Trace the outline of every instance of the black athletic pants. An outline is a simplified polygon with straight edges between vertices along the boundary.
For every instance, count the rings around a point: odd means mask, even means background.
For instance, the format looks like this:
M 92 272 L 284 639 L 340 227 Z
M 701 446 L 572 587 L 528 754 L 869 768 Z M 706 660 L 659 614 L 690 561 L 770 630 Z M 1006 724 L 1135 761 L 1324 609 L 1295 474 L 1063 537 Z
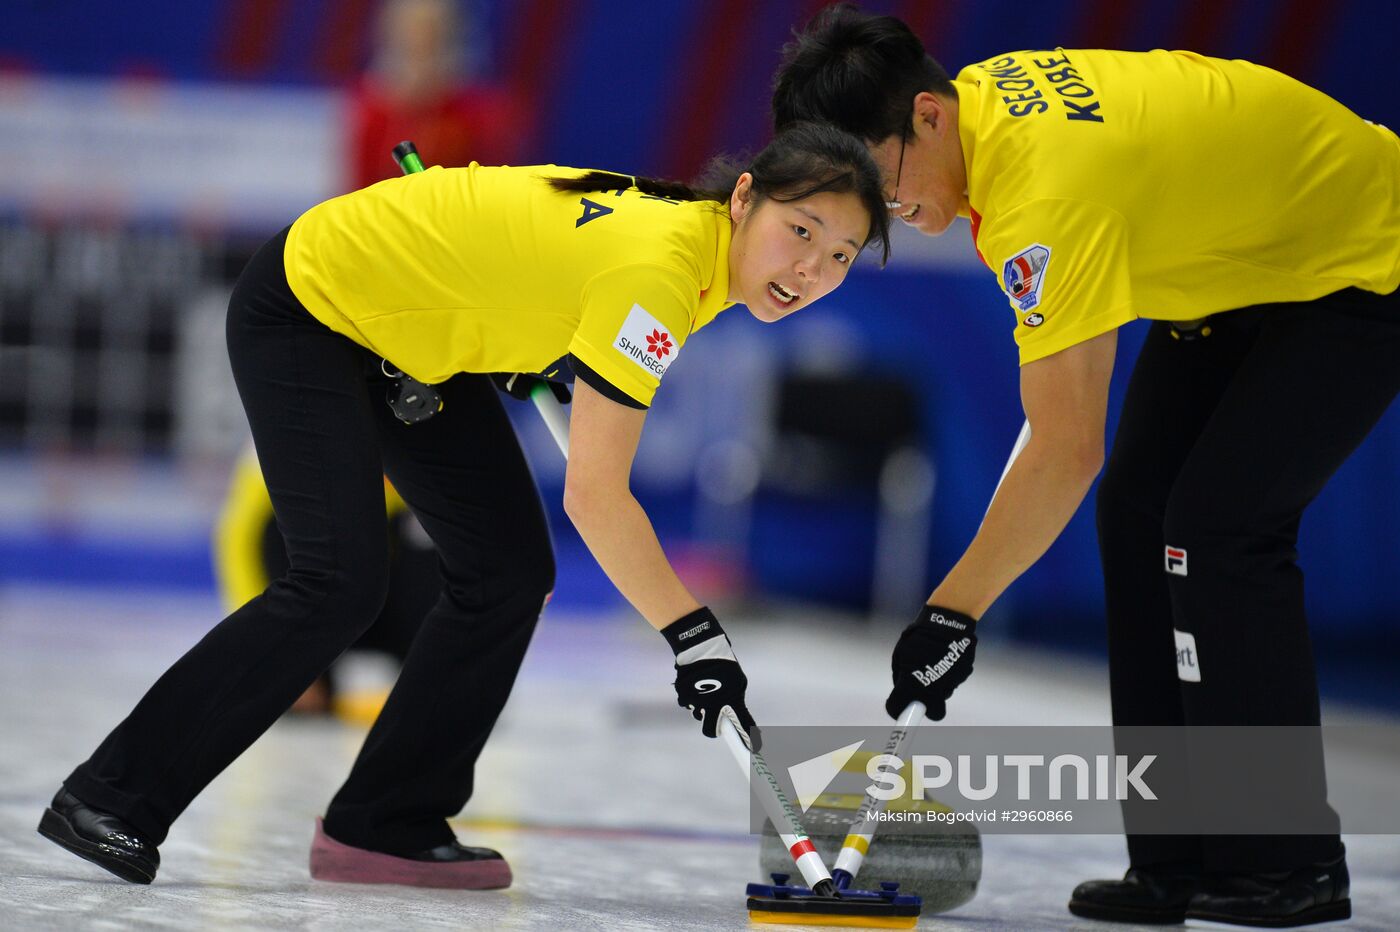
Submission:
M 1106 596 L 1113 719 L 1116 725 L 1319 725 L 1319 702 L 1295 544 L 1302 512 L 1400 393 L 1400 291 L 1385 297 L 1350 288 L 1311 302 L 1248 308 L 1213 316 L 1210 335 L 1187 341 L 1174 339 L 1168 323 L 1153 324 L 1130 381 L 1121 421 L 1098 493 L 1097 514 Z M 1175 861 L 1197 864 L 1210 873 L 1287 870 L 1334 854 L 1341 849 L 1338 836 L 1172 836 L 1133 834 L 1131 812 L 1125 808 L 1131 864 L 1141 866 Z M 1179 678 L 1175 630 L 1195 640 Z M 1165 548 L 1171 546 L 1183 562 L 1168 573 Z M 1321 770 L 1320 743 L 1314 765 Z
M 195 796 L 274 722 L 315 678 L 375 619 L 385 599 L 388 572 L 383 475 L 387 474 L 437 546 L 443 580 L 441 593 L 414 640 L 396 685 L 326 816 L 327 834 L 350 845 L 403 855 L 446 843 L 453 837 L 445 819 L 460 811 L 472 792 L 473 766 L 506 700 L 554 577 L 553 553 L 537 491 L 495 389 L 485 375 L 460 375 L 440 386 L 446 407 L 430 420 L 410 426 L 397 421 L 384 401 L 387 382 L 372 354 L 314 320 L 292 295 L 283 270 L 284 231 L 255 254 L 233 291 L 226 330 L 231 363 L 290 560 L 288 572 L 214 628 L 157 681 L 126 719 L 65 782 L 69 790 L 90 805 L 119 815 L 157 843 Z

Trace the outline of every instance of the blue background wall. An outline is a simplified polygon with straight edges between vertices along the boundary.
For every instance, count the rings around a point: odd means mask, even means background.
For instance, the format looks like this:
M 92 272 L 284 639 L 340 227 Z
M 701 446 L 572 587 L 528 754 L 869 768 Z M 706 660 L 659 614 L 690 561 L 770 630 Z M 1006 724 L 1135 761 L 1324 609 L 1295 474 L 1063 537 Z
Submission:
M 526 149 L 534 159 L 685 178 L 715 151 L 758 148 L 766 138 L 767 91 L 780 49 L 791 29 L 823 4 L 807 0 L 683 2 L 679 0 L 479 0 L 466 5 L 476 21 L 479 77 L 512 88 L 535 116 Z M 1319 87 L 1369 119 L 1400 126 L 1400 82 L 1394 70 L 1394 43 L 1400 32 L 1400 2 L 1138 2 L 1083 0 L 1036 4 L 996 0 L 869 3 L 907 19 L 949 71 L 1005 50 L 1029 47 L 1185 48 L 1272 65 Z M 145 0 L 9 0 L 0 32 L 0 68 L 8 72 L 321 86 L 349 83 L 366 63 L 375 6 L 372 0 Z M 920 380 L 930 400 L 925 424 L 940 473 L 929 565 L 931 579 L 948 568 L 975 529 L 1020 422 L 1014 356 L 1003 299 L 985 270 L 896 267 L 881 272 L 857 269 L 834 310 L 865 335 L 872 357 Z M 1392 568 L 1400 523 L 1400 413 L 1393 411 L 1328 488 L 1304 525 L 1303 556 L 1314 614 L 1328 638 L 1395 651 L 1400 594 Z M 1091 515 L 1086 507 L 1047 556 L 997 606 L 1012 630 L 1064 641 L 1099 639 L 1101 602 Z M 1142 334 L 1140 325 L 1125 330 L 1115 387 L 1118 397 Z M 837 545 L 827 552 L 834 561 L 852 557 Z M 716 329 L 745 326 L 748 320 L 721 320 Z M 819 575 L 822 553 L 808 564 Z
M 825 4 L 814 0 L 470 0 L 483 74 L 519 90 L 537 115 L 536 152 L 552 160 L 685 176 L 714 150 L 761 145 L 766 128 L 766 94 L 779 49 L 794 26 Z M 1246 58 L 1278 68 L 1317 86 L 1368 118 L 1392 125 L 1400 123 L 1400 86 L 1394 70 L 1393 47 L 1400 30 L 1400 5 L 1389 0 L 1318 2 L 1314 0 L 1063 0 L 1051 4 L 1005 0 L 905 0 L 867 3 L 869 9 L 901 15 L 921 35 L 932 54 L 951 70 L 1003 51 L 1047 47 L 1186 48 L 1213 55 Z M 366 64 L 376 4 L 371 0 L 128 0 L 8 0 L 0 33 L 0 68 L 85 75 L 144 75 L 174 79 L 330 84 L 348 81 Z

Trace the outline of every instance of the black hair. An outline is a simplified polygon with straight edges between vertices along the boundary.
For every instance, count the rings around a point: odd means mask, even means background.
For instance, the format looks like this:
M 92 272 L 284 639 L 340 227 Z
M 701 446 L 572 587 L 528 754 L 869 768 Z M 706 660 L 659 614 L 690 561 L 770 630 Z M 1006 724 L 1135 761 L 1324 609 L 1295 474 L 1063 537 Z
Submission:
M 911 29 L 896 17 L 867 14 L 847 2 L 823 10 L 783 48 L 783 62 L 775 77 L 772 102 L 774 126 L 778 130 L 797 121 L 828 121 L 874 145 L 908 130 L 913 97 L 925 91 L 952 98 L 957 94 L 946 70 L 927 53 Z
M 583 192 L 625 189 L 633 186 L 645 194 L 684 201 L 713 201 L 726 206 L 741 174 L 748 171 L 753 177 L 751 190 L 756 203 L 766 198 L 781 202 L 792 202 L 823 192 L 856 193 L 870 219 L 869 231 L 862 247 L 876 242 L 880 245 L 882 266 L 889 255 L 889 215 L 884 200 L 879 169 L 862 141 L 831 125 L 799 121 L 785 128 L 747 164 L 725 155 L 712 160 L 696 185 L 602 171 L 590 171 L 576 177 L 551 177 L 548 183 L 560 192 Z

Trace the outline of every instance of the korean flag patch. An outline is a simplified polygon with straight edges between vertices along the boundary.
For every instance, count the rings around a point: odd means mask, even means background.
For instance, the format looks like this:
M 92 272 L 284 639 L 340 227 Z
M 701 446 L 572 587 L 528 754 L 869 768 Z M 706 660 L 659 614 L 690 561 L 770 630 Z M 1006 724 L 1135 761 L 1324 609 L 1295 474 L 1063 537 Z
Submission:
M 1040 244 L 1033 244 L 1014 255 L 1005 263 L 1003 271 L 1003 286 L 1007 295 L 1021 312 L 1027 312 L 1038 306 L 1044 282 L 1045 273 L 1051 254 L 1051 248 Z

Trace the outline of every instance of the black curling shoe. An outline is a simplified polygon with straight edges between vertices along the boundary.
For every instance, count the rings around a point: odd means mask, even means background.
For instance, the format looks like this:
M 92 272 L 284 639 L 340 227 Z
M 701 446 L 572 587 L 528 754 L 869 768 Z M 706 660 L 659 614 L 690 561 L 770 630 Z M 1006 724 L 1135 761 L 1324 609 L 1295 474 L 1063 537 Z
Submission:
M 155 877 L 160 860 L 156 846 L 148 842 L 134 829 L 116 816 L 89 807 L 65 789 L 60 789 L 41 819 L 38 828 L 40 834 L 73 853 L 132 883 L 149 884 Z
M 1069 911 L 1077 916 L 1098 920 L 1150 924 L 1176 924 L 1184 921 L 1188 904 L 1202 888 L 1202 879 L 1199 869 L 1163 866 L 1147 868 L 1130 868 L 1122 880 L 1090 880 L 1075 887 L 1068 905 Z
M 1243 875 L 1212 876 L 1207 881 L 1203 890 L 1192 898 L 1185 912 L 1188 918 L 1247 926 L 1280 928 L 1347 919 L 1352 915 L 1349 894 L 1349 876 L 1344 853 L 1335 859 L 1290 872 Z

